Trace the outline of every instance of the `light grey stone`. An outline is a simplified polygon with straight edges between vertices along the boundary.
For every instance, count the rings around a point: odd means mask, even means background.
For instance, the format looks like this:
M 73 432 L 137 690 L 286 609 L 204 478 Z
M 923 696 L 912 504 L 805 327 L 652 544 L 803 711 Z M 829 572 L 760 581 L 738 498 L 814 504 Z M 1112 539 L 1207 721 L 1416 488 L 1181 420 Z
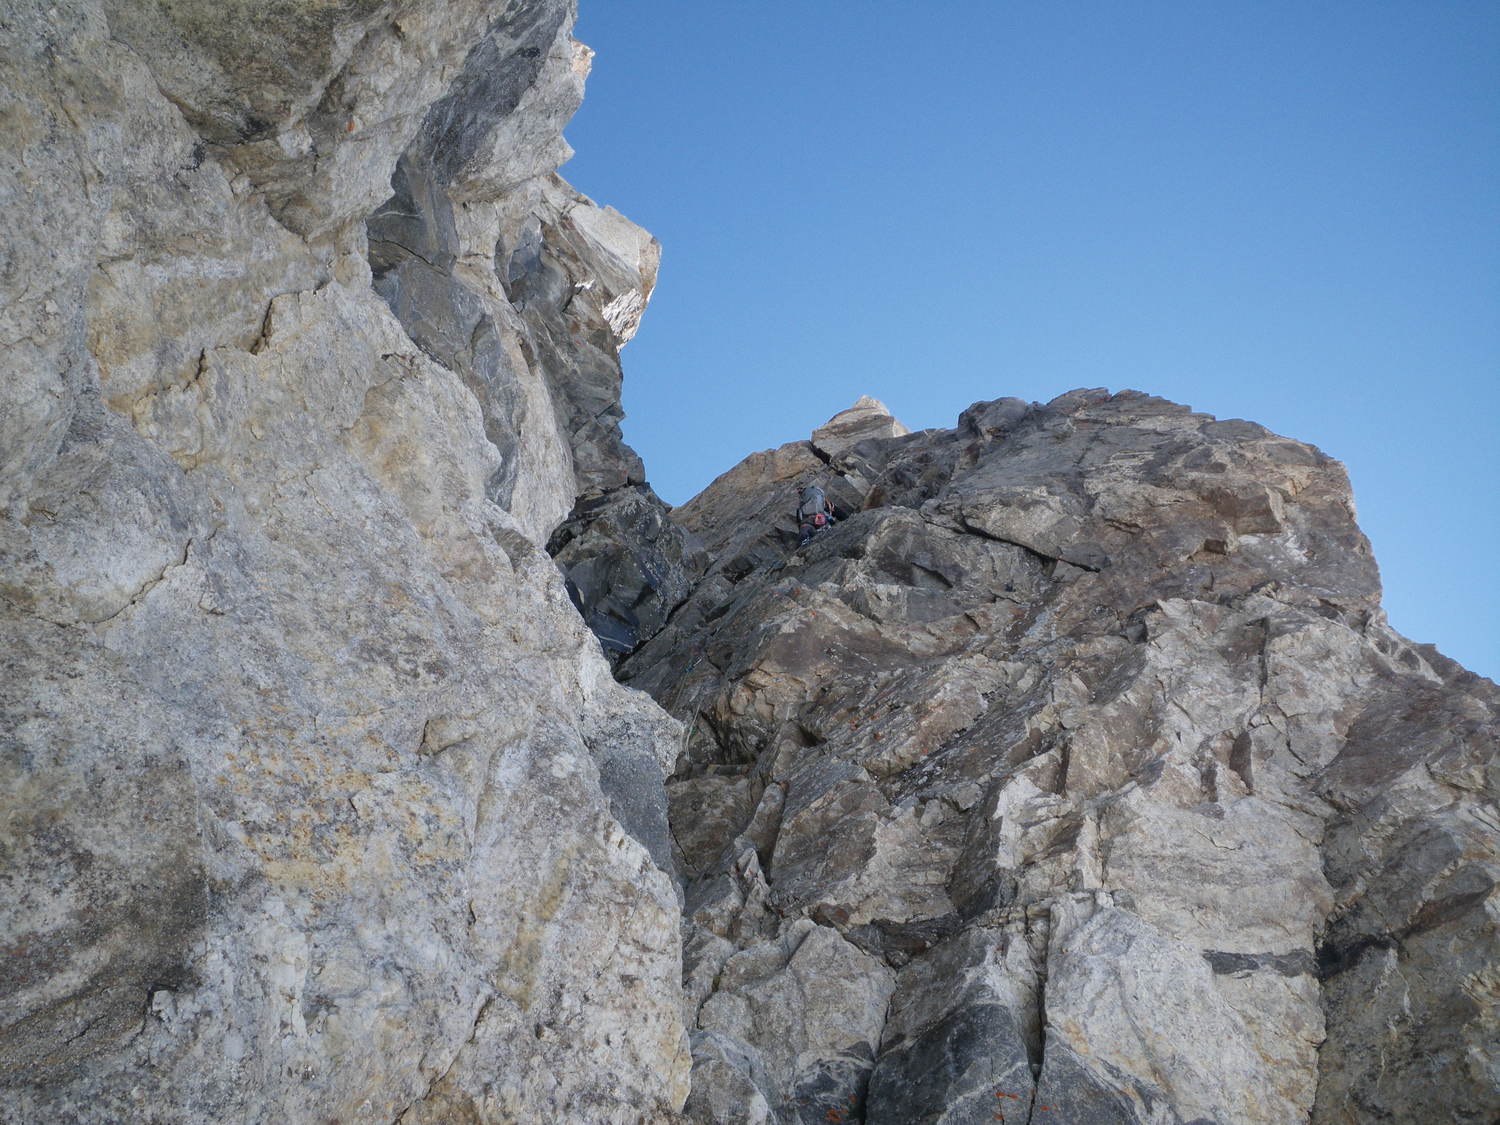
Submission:
M 615 683 L 542 544 L 579 495 L 566 419 L 618 390 L 618 356 L 654 280 L 653 239 L 588 203 L 551 176 L 586 67 L 566 3 L 285 5 L 275 11 L 121 3 L 20 4 L 0 27 L 0 90 L 7 127 L 0 190 L 15 224 L 0 270 L 7 375 L 0 390 L 0 657 L 6 664 L 0 695 L 0 929 L 10 956 L 0 988 L 0 1118 L 33 1121 L 670 1121 L 686 1098 L 691 1061 L 682 1014 L 679 890 L 673 878 L 663 780 L 675 767 L 682 730 L 646 698 Z M 527 311 L 510 302 L 495 249 L 542 213 L 565 249 L 571 312 L 552 306 L 559 346 L 529 353 Z M 401 156 L 442 133 L 445 164 L 423 187 L 423 218 L 397 232 L 432 269 L 377 294 L 364 221 L 391 192 Z M 604 422 L 594 428 L 595 472 L 631 476 L 630 456 Z M 575 328 L 604 333 L 571 354 Z
M 692 1092 L 684 1109 L 684 1117 L 695 1125 L 772 1125 L 782 1119 L 772 1108 L 765 1091 L 769 1084 L 757 1051 L 739 1041 L 716 1031 L 693 1032 L 692 1040 L 694 1057 Z
M 909 429 L 891 415 L 883 403 L 866 395 L 860 397 L 852 406 L 836 415 L 812 433 L 810 441 L 823 456 L 834 458 L 862 441 L 901 436 L 910 433 Z
M 1497 886 L 1500 882 L 1500 691 L 1388 627 L 1343 467 L 1310 446 L 1135 392 L 1073 391 L 1047 404 L 977 402 L 950 429 L 911 433 L 866 398 L 810 436 L 746 458 L 677 511 L 665 508 L 620 432 L 620 358 L 655 284 L 661 249 L 650 235 L 555 176 L 589 63 L 567 0 L 376 0 L 260 9 L 72 0 L 12 5 L 0 25 L 0 196 L 10 220 L 0 264 L 0 835 L 0 1117 L 28 1121 L 774 1122 L 1216 1122 L 1493 1121 L 1500 1108 Z M 840 522 L 800 548 L 792 509 L 802 484 L 823 485 Z
M 843 939 L 835 930 L 801 919 L 776 939 L 750 947 L 725 962 L 715 991 L 698 1010 L 698 1027 L 755 1048 L 766 1077 L 757 1086 L 775 1091 L 772 1107 L 790 1120 L 809 1119 L 803 1109 L 825 1116 L 830 1109 L 847 1115 L 850 1089 L 858 1090 L 873 1063 L 874 1051 L 894 984 L 890 971 Z

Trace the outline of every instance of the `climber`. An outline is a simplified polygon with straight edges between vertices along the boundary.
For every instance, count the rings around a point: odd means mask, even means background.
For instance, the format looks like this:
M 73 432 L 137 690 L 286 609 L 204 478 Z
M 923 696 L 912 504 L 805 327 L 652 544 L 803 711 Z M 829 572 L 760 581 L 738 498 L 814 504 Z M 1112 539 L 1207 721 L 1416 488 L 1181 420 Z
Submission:
M 799 547 L 804 546 L 818 533 L 834 523 L 834 509 L 821 487 L 816 484 L 808 484 L 801 487 L 796 515 L 799 527 Z

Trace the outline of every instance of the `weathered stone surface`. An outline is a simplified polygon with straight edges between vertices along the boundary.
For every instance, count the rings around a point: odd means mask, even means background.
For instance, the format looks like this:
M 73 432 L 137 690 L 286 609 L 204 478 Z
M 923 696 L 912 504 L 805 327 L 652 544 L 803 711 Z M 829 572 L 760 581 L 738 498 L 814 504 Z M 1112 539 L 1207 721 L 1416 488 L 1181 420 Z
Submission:
M 1065 1120 L 1075 1119 L 1070 1106 L 1076 1088 L 1108 1090 L 1129 1105 L 1137 1120 L 1148 1121 L 1162 1102 L 1182 1121 L 1289 1121 L 1305 1115 L 1307 1107 L 1282 1098 L 1272 1060 L 1264 1058 L 1231 1001 L 1215 989 L 1212 970 L 1190 947 L 1162 936 L 1132 912 L 1114 908 L 1098 895 L 1083 899 L 1063 899 L 1053 904 L 1046 981 L 1046 1042 L 1036 1096 L 1038 1103 L 1057 1105 Z M 1054 1059 L 1062 1061 L 1061 1074 L 1054 1076 L 1050 1068 Z
M 1496 687 L 1390 631 L 1342 467 L 1308 446 L 1133 392 L 1075 391 L 1043 406 L 1006 398 L 967 409 L 954 429 L 912 434 L 868 399 L 802 440 L 746 459 L 676 512 L 662 506 L 620 434 L 620 357 L 654 284 L 660 251 L 652 237 L 555 177 L 588 65 L 568 0 L 300 3 L 261 9 L 71 0 L 13 5 L 0 22 L 0 192 L 11 235 L 0 248 L 0 1099 L 0 1118 L 19 1121 L 790 1122 L 1314 1122 L 1451 1120 L 1486 1125 L 1500 1115 L 1500 784 Z M 799 484 L 824 486 L 841 522 L 799 550 L 793 513 Z M 574 603 L 612 648 L 619 686 Z
M 1391 633 L 1380 612 L 1377 574 L 1337 462 L 1249 423 L 1217 420 L 1142 394 L 1079 390 L 1042 407 L 1005 399 L 966 410 L 955 430 L 859 439 L 831 453 L 816 438 L 748 458 L 671 516 L 707 544 L 712 563 L 665 627 L 619 667 L 689 725 L 686 754 L 668 788 L 687 889 L 689 944 L 711 932 L 714 963 L 817 924 L 871 955 L 866 988 L 900 970 L 866 1095 L 852 1121 L 1058 1120 L 1112 1122 L 1422 1120 L 1424 1105 L 1453 1105 L 1457 1120 L 1484 1121 L 1500 1097 L 1495 1065 L 1496 688 Z M 847 518 L 803 549 L 794 548 L 791 497 L 806 478 L 820 479 Z M 757 1002 L 759 982 L 701 1001 L 700 1028 Z M 718 1057 L 695 1070 L 697 1104 L 725 1099 L 732 1078 Z M 790 1034 L 740 1021 L 731 1032 L 748 1058 Z M 759 1086 L 774 1109 L 788 1081 L 769 1065 Z M 725 988 L 701 969 L 692 989 Z
M 674 768 L 681 731 L 652 702 L 616 685 L 541 544 L 577 501 L 581 478 L 640 479 L 617 436 L 618 356 L 655 278 L 655 242 L 614 213 L 595 208 L 552 176 L 587 63 L 564 2 L 369 3 L 235 7 L 112 3 L 13 4 L 0 24 L 1 194 L 12 224 L 0 258 L 0 492 L 0 947 L 0 1119 L 43 1122 L 672 1120 L 687 1096 L 690 1059 L 681 1011 L 680 914 L 661 779 Z M 395 190 L 417 215 L 369 252 L 364 221 Z M 560 285 L 529 281 L 556 262 Z
M 570 0 L 532 0 L 499 8 L 485 0 L 448 0 L 438 5 L 382 0 L 353 0 L 336 5 L 291 2 L 278 8 L 275 20 L 250 7 L 227 14 L 217 5 L 111 3 L 105 8 L 111 37 L 144 61 L 163 94 L 223 163 L 245 176 L 263 196 L 279 222 L 305 236 L 321 236 L 350 221 L 361 220 L 387 193 L 392 167 L 420 130 L 442 149 L 448 179 L 487 173 L 503 182 L 529 166 L 532 175 L 549 173 L 567 153 L 556 134 L 576 106 L 582 82 L 557 82 L 558 59 L 567 72 L 582 66 L 566 36 L 574 8 Z M 516 110 L 532 120 L 533 144 L 494 160 L 496 142 L 514 139 Z
M 729 1036 L 710 1031 L 692 1033 L 694 1059 L 692 1092 L 684 1109 L 686 1118 L 697 1125 L 768 1125 L 779 1120 L 767 1100 L 765 1088 L 769 1086 L 758 1052 Z
M 1040 1032 L 1030 951 L 1021 935 L 996 935 L 973 929 L 933 948 L 930 955 L 917 958 L 901 974 L 884 1027 L 880 1057 L 871 1080 L 867 1122 L 928 1122 L 954 1125 L 1002 1120 L 1025 1120 L 1034 1092 L 1031 1062 L 1040 1056 Z
M 600 639 L 606 655 L 615 663 L 660 631 L 672 613 L 691 593 L 693 584 L 706 567 L 707 557 L 694 536 L 670 522 L 666 505 L 645 485 L 624 487 L 581 502 L 553 535 L 548 545 L 588 626 Z
M 516 514 L 534 536 L 545 538 L 581 499 L 644 483 L 643 466 L 621 437 L 619 349 L 632 337 L 654 285 L 661 249 L 652 237 L 609 208 L 600 209 L 552 174 L 541 174 L 497 195 L 492 185 L 457 178 L 461 170 L 441 138 L 455 127 L 452 110 L 433 114 L 394 170 L 391 195 L 367 222 L 375 287 L 424 353 L 460 375 L 484 407 L 487 435 L 502 457 L 489 483 L 490 497 Z M 578 104 L 570 80 L 549 112 L 564 118 Z M 470 67 L 491 65 L 487 55 L 469 60 Z M 481 70 L 473 79 L 481 86 L 494 76 Z M 515 154 L 497 150 L 495 160 L 507 160 Z
M 1342 1115 L 1417 1119 L 1436 1104 L 1455 1121 L 1480 1122 L 1500 1114 L 1500 974 L 1495 963 L 1500 946 L 1500 869 L 1495 795 L 1500 789 L 1500 758 L 1495 744 L 1494 687 L 1428 650 L 1414 653 L 1390 636 L 1376 636 L 1384 654 L 1424 675 L 1414 690 L 1401 691 L 1388 681 L 1348 727 L 1349 748 L 1316 778 L 1323 795 L 1340 811 L 1323 852 L 1336 903 L 1317 954 L 1328 1007 L 1336 1013 L 1321 1053 L 1316 1119 L 1339 1122 Z M 1445 690 L 1438 674 L 1468 690 Z
M 728 959 L 720 971 L 716 989 L 698 1011 L 697 1024 L 703 1031 L 719 1033 L 713 1043 L 728 1041 L 753 1047 L 753 1053 L 740 1047 L 740 1058 L 758 1059 L 763 1077 L 756 1087 L 774 1092 L 766 1099 L 785 1121 L 827 1121 L 831 1112 L 850 1119 L 858 1116 L 892 986 L 890 971 L 843 939 L 835 930 L 802 919 L 773 941 L 754 945 Z M 720 1051 L 713 1064 L 722 1067 L 730 1060 Z M 742 1078 L 754 1081 L 754 1071 L 739 1070 Z
M 836 415 L 812 433 L 811 442 L 815 449 L 826 458 L 834 458 L 864 440 L 901 436 L 911 431 L 891 415 L 883 403 L 869 396 L 862 396 L 854 405 Z

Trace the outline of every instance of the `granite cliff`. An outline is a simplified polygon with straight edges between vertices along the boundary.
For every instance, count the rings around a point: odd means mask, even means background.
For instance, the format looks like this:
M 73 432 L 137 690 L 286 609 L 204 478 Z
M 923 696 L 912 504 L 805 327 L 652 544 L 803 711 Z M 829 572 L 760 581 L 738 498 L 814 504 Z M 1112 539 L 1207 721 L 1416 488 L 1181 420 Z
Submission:
M 641 483 L 640 464 L 619 441 L 619 358 L 653 285 L 659 250 L 651 237 L 555 177 L 591 54 L 572 39 L 568 0 L 224 4 L 23 1 L 0 16 L 0 193 L 11 221 L 0 259 L 0 505 L 0 794 L 0 1121 L 613 1121 L 666 1120 L 687 1096 L 689 1054 L 680 1014 L 679 890 L 669 869 L 662 776 L 675 762 L 678 726 L 644 696 L 617 686 L 543 545 L 579 498 Z
M 1500 832 L 1496 687 L 1389 630 L 1342 468 L 1312 447 L 1133 392 L 976 404 L 951 429 L 911 433 L 868 398 L 802 440 L 748 458 L 678 511 L 661 504 L 620 433 L 620 358 L 654 286 L 660 251 L 652 237 L 556 176 L 591 55 L 572 38 L 573 0 L 289 0 L 272 8 L 133 0 L 20 1 L 0 16 L 0 192 L 9 220 L 0 264 L 0 1120 L 20 1122 L 1234 1122 L 1493 1121 L 1500 1112 Z M 790 522 L 795 484 L 823 483 L 844 518 L 801 550 Z
M 668 787 L 674 843 L 685 879 L 684 1018 L 694 1036 L 693 1121 L 1066 1122 L 1489 1122 L 1500 1109 L 1497 688 L 1389 629 L 1379 606 L 1379 578 L 1341 466 L 1310 446 L 1135 392 L 1083 390 L 1041 406 L 1007 398 L 970 407 L 952 429 L 910 434 L 868 398 L 803 440 L 747 458 L 670 517 L 714 560 L 664 627 L 619 664 L 621 679 L 648 691 L 687 726 L 683 754 Z M 790 514 L 797 484 L 823 484 L 844 518 L 800 549 Z

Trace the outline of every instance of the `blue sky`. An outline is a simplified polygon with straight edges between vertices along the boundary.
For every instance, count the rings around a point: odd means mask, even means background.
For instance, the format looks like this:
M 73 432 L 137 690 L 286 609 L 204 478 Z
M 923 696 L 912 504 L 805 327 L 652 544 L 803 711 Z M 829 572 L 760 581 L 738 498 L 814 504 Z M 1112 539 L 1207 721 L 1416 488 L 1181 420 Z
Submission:
M 597 51 L 586 102 L 566 134 L 579 153 L 563 172 L 581 190 L 649 228 L 665 245 L 660 283 L 639 335 L 625 351 L 627 434 L 664 499 L 679 504 L 748 453 L 799 438 L 863 393 L 882 399 L 910 427 L 949 426 L 970 402 L 1010 395 L 1044 401 L 1079 385 L 1142 389 L 1223 417 L 1244 417 L 1320 447 L 1349 466 L 1362 525 L 1381 563 L 1391 624 L 1494 679 L 1500 671 L 1500 3 L 1001 2 L 582 0 L 577 35 Z

